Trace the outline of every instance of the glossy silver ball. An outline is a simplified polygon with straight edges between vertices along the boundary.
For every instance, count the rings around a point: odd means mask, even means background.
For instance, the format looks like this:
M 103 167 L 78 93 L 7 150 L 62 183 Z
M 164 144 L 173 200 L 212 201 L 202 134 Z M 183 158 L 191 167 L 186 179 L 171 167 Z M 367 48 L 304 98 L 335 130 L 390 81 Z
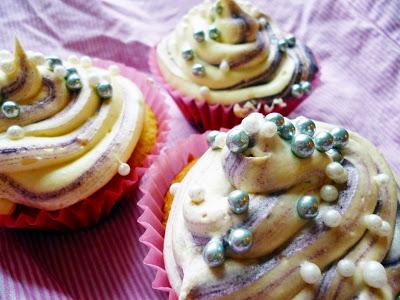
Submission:
M 333 137 L 329 132 L 325 131 L 322 131 L 318 133 L 317 134 L 314 138 L 315 146 L 318 151 L 322 152 L 326 152 L 330 150 L 333 146 L 333 141 L 334 141 Z
M 314 143 L 311 137 L 307 135 L 303 134 L 298 134 L 292 138 L 291 145 L 291 149 L 294 154 L 298 157 L 301 158 L 305 158 L 309 157 L 313 154 L 314 150 Z
M 316 127 L 315 123 L 310 119 L 303 117 L 301 117 L 296 120 L 296 128 L 299 133 L 305 134 L 311 137 L 314 135 Z
M 297 204 L 297 212 L 300 218 L 307 219 L 312 219 L 316 217 L 317 217 L 319 210 L 319 202 L 318 198 L 315 197 L 310 195 L 305 195 L 298 199 Z
M 287 36 L 286 37 L 285 39 L 287 44 L 289 48 L 293 48 L 294 47 L 296 43 L 296 39 L 294 35 L 291 34 Z
M 104 100 L 104 99 L 108 99 L 112 97 L 113 93 L 112 85 L 108 82 L 103 81 L 103 82 L 98 83 L 96 86 L 96 90 L 99 97 Z
M 253 241 L 253 237 L 251 231 L 247 229 L 243 228 L 237 228 L 235 229 L 231 229 L 229 233 L 227 238 L 227 242 L 229 247 L 234 253 L 239 253 L 237 254 L 248 252 L 250 249 L 252 245 Z
M 286 140 L 291 140 L 295 134 L 296 130 L 295 127 L 289 119 L 285 118 L 284 119 L 284 124 L 280 126 L 278 126 L 278 133 L 280 137 Z
M 284 52 L 285 52 L 288 46 L 287 41 L 285 39 L 281 39 L 278 41 L 278 45 L 279 51 Z
M 209 132 L 207 136 L 207 143 L 209 147 L 213 147 L 213 145 L 217 136 L 219 133 L 219 131 L 215 130 L 213 130 Z
M 211 25 L 208 29 L 208 34 L 210 38 L 210 39 L 217 40 L 219 39 L 220 35 L 220 33 L 217 28 L 213 25 Z
M 205 75 L 205 69 L 203 65 L 198 63 L 197 63 L 192 66 L 192 74 L 195 76 L 200 77 L 204 77 Z
M 236 214 L 241 214 L 247 212 L 249 207 L 249 194 L 241 190 L 233 190 L 228 196 L 228 200 L 230 209 Z
M 239 127 L 235 127 L 228 132 L 226 140 L 226 144 L 230 151 L 234 153 L 241 153 L 248 149 L 250 141 L 250 137 L 249 136 L 243 129 Z
M 224 263 L 225 257 L 225 252 L 224 243 L 222 239 L 218 238 L 212 238 L 206 245 L 203 250 L 203 253 L 202 253 L 204 261 L 206 262 L 209 267 L 216 267 L 220 266 Z
M 333 147 L 337 149 L 341 149 L 344 148 L 347 144 L 349 139 L 349 135 L 346 129 L 337 127 L 333 129 L 330 132 L 334 139 L 333 143 Z
M 193 37 L 196 41 L 200 43 L 203 42 L 204 42 L 205 38 L 205 34 L 203 30 L 198 30 L 193 33 Z
M 182 56 L 184 60 L 189 61 L 193 59 L 194 57 L 194 52 L 191 48 L 187 47 L 182 50 Z
M 285 121 L 284 117 L 280 114 L 278 113 L 268 113 L 270 114 L 266 115 L 265 119 L 268 121 L 274 122 L 277 126 L 278 127 L 284 125 Z
M 295 97 L 296 98 L 300 98 L 302 97 L 304 93 L 303 94 L 303 90 L 300 84 L 296 83 L 297 84 L 293 84 L 291 90 L 291 95 Z
M 49 56 L 45 58 L 47 59 L 46 60 L 48 64 L 50 70 L 53 71 L 54 71 L 54 67 L 57 65 L 62 65 L 62 61 L 59 57 L 55 56 Z
M 2 103 L 1 108 L 3 114 L 6 118 L 11 119 L 17 118 L 20 114 L 20 108 L 18 104 L 13 101 L 12 101 L 9 100 Z
M 223 7 L 219 1 L 217 2 L 216 2 L 214 6 L 214 10 L 216 14 L 221 15 L 223 11 Z
M 70 67 L 65 69 L 66 70 L 66 74 L 64 78 L 67 79 L 70 75 L 76 73 L 77 75 L 77 69 L 73 67 Z
M 335 149 L 331 149 L 326 152 L 326 154 L 327 154 L 331 157 L 334 162 L 337 162 L 342 163 L 343 159 L 343 158 L 342 154 L 337 150 Z
M 304 94 L 309 95 L 310 94 L 312 90 L 312 86 L 310 82 L 306 81 L 302 81 L 301 83 L 300 81 L 300 86 Z
M 76 73 L 72 73 L 72 74 L 68 76 L 66 80 L 66 84 L 67 88 L 71 91 L 78 91 L 82 88 L 82 84 L 80 76 Z

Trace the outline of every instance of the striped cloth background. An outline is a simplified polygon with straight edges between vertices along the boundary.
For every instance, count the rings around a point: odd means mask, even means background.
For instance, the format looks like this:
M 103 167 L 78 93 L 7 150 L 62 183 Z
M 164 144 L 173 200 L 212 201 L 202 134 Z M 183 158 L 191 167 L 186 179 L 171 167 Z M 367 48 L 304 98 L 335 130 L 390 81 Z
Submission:
M 360 132 L 378 146 L 399 175 L 400 168 L 400 2 L 388 0 L 308 0 L 261 0 L 255 1 L 285 29 L 303 37 L 319 57 L 322 68 L 322 76 L 319 88 L 291 116 L 303 114 L 316 119 L 341 124 L 350 129 Z M 137 196 L 124 200 L 113 212 L 110 218 L 95 228 L 80 232 L 63 234 L 0 230 L 0 299 L 166 299 L 166 295 L 151 289 L 151 284 L 154 274 L 141 263 L 147 249 L 137 241 L 142 231 L 136 220 L 140 213 L 136 206 Z M 16 35 L 27 48 L 49 54 L 67 55 L 73 53 L 91 55 L 120 62 L 147 71 L 147 50 L 173 28 L 179 18 L 197 1 L 179 0 L 158 1 L 136 0 L 73 0 L 43 0 L 39 1 L 1 0 L 0 5 L 0 48 L 12 49 L 13 39 Z M 177 138 L 188 136 L 192 131 L 171 101 L 171 112 L 174 117 L 169 143 L 173 143 Z

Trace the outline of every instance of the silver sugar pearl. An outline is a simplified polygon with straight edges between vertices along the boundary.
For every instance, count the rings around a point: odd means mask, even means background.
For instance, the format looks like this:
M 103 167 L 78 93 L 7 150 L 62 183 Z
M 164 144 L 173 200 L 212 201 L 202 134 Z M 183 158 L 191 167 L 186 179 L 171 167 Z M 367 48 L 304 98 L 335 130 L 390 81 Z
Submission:
M 337 149 L 341 149 L 345 147 L 347 144 L 349 139 L 349 135 L 346 129 L 337 127 L 333 129 L 330 132 L 334 139 L 333 146 L 333 147 Z
M 193 33 L 193 37 L 196 41 L 200 43 L 203 42 L 204 42 L 205 38 L 205 34 L 203 30 L 198 30 Z
M 78 91 L 82 88 L 82 84 L 80 76 L 76 73 L 73 73 L 69 75 L 66 80 L 66 85 L 68 89 L 75 92 L 76 91 Z
M 331 149 L 333 145 L 333 141 L 334 141 L 333 137 L 329 132 L 325 131 L 320 131 L 322 132 L 317 133 L 315 137 L 314 138 L 315 145 L 317 150 L 321 152 L 325 152 L 331 150 Z
M 305 158 L 309 157 L 313 154 L 314 150 L 314 143 L 311 137 L 307 135 L 303 134 L 298 134 L 292 138 L 291 145 L 291 149 L 294 154 L 298 157 L 301 158 Z
M 285 37 L 286 42 L 289 48 L 293 48 L 294 47 L 296 43 L 296 39 L 294 35 L 290 34 L 289 35 Z
M 298 199 L 297 204 L 297 212 L 300 218 L 305 219 L 313 219 L 318 216 L 319 208 L 319 202 L 318 198 L 315 197 L 310 195 L 305 195 Z
M 210 39 L 217 40 L 219 39 L 220 35 L 220 33 L 217 28 L 213 25 L 211 25 L 208 29 L 208 34 L 210 38 Z
M 253 237 L 251 231 L 247 229 L 243 228 L 238 228 L 234 229 L 231 229 L 228 235 L 227 240 L 228 245 L 230 250 L 231 250 L 235 253 L 241 254 L 249 251 L 252 245 L 253 241 Z
M 192 66 L 192 74 L 195 76 L 200 77 L 204 77 L 205 75 L 205 69 L 203 65 L 198 63 L 197 63 Z
M 301 81 L 300 84 L 300 86 L 304 94 L 308 95 L 310 94 L 312 90 L 312 86 L 310 82 L 308 81 Z
M 1 109 L 3 114 L 6 118 L 11 119 L 17 118 L 20 114 L 20 106 L 16 103 L 13 101 L 8 100 L 4 102 L 3 102 L 1 106 Z
M 209 267 L 216 267 L 220 266 L 224 263 L 225 259 L 225 252 L 224 243 L 222 239 L 218 238 L 212 238 L 206 245 L 203 250 L 202 256 L 203 255 L 204 260 Z
M 187 47 L 182 50 L 182 56 L 184 60 L 189 61 L 193 59 L 194 57 L 194 53 L 192 49 L 188 47 Z
M 295 127 L 289 119 L 285 118 L 284 119 L 284 124 L 280 126 L 278 126 L 278 133 L 280 137 L 286 140 L 291 140 L 295 134 L 296 130 Z
M 296 83 L 292 85 L 291 91 L 291 95 L 295 97 L 296 98 L 300 98 L 302 97 L 304 93 L 303 94 L 303 90 L 300 84 Z
M 284 52 L 285 52 L 288 46 L 287 41 L 285 39 L 281 39 L 278 41 L 278 45 L 279 51 Z
M 226 140 L 226 144 L 230 151 L 234 153 L 241 153 L 247 150 L 249 146 L 250 141 L 250 137 L 249 136 L 243 129 L 239 127 L 235 127 L 228 132 Z
M 270 121 L 276 124 L 277 126 L 278 127 L 284 125 L 285 121 L 284 117 L 281 114 L 277 113 L 270 113 L 264 118 L 268 121 Z
M 46 59 L 47 62 L 50 70 L 53 71 L 55 66 L 58 65 L 62 65 L 62 61 L 59 57 L 55 56 L 47 56 Z
M 241 214 L 247 212 L 249 207 L 249 194 L 241 190 L 233 190 L 228 196 L 228 198 L 229 206 L 232 212 L 236 214 Z
M 96 85 L 96 91 L 98 95 L 101 99 L 108 99 L 112 97 L 113 93 L 112 86 L 109 82 L 103 81 Z
M 337 162 L 342 163 L 343 159 L 343 157 L 339 150 L 333 149 L 331 149 L 327 151 L 326 154 L 330 156 L 334 162 Z
M 215 130 L 213 130 L 209 132 L 207 136 L 207 143 L 209 147 L 212 147 L 215 141 L 216 137 L 219 133 L 219 131 Z
M 295 121 L 297 131 L 300 133 L 305 134 L 311 137 L 314 135 L 316 127 L 315 123 L 312 120 L 305 117 L 300 117 Z

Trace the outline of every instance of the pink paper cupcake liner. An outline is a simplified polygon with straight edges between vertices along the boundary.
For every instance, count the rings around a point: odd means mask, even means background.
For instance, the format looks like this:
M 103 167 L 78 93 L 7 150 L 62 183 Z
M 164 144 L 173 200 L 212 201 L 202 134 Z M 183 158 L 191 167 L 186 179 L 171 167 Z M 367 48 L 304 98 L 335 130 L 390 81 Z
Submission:
M 150 153 L 140 167 L 135 167 L 133 161 L 129 159 L 128 163 L 132 168 L 131 173 L 127 176 L 115 175 L 106 185 L 89 197 L 71 206 L 55 211 L 49 211 L 18 205 L 14 214 L 0 216 L 0 227 L 48 230 L 74 230 L 89 227 L 95 225 L 103 218 L 109 215 L 113 207 L 124 194 L 135 189 L 138 185 L 139 180 L 152 163 L 155 161 L 165 143 L 169 129 L 170 117 L 168 113 L 168 108 L 165 103 L 165 99 L 166 95 L 160 92 L 160 89 L 154 86 L 155 82 L 145 74 L 124 65 L 109 61 L 95 59 L 93 64 L 99 67 L 106 68 L 111 65 L 118 65 L 121 71 L 121 74 L 133 81 L 139 87 L 143 94 L 146 102 L 149 105 L 156 116 L 158 125 L 158 132 L 157 139 Z
M 213 104 L 209 104 L 204 100 L 197 100 L 192 97 L 184 95 L 181 92 L 169 85 L 162 75 L 158 65 L 156 54 L 156 48 L 151 48 L 149 55 L 149 64 L 151 72 L 158 82 L 160 82 L 170 94 L 187 120 L 196 128 L 202 132 L 206 130 L 218 130 L 221 128 L 231 128 L 240 123 L 242 119 L 237 116 L 234 112 L 234 105 Z M 278 112 L 285 116 L 292 112 L 299 104 L 307 98 L 307 95 L 300 98 L 286 98 L 285 100 L 286 106 L 275 106 L 271 111 L 265 111 L 264 106 L 260 105 L 257 110 L 259 112 L 265 115 L 272 112 Z M 318 85 L 320 77 L 320 71 L 318 71 L 312 83 L 313 90 Z M 321 65 L 317 63 L 319 67 Z
M 169 293 L 169 299 L 177 299 L 177 295 L 171 287 L 168 278 L 164 265 L 163 249 L 165 228 L 162 223 L 163 217 L 164 197 L 168 191 L 171 183 L 177 174 L 194 158 L 200 157 L 208 148 L 206 140 L 206 133 L 202 134 L 194 134 L 182 141 L 177 142 L 175 146 L 167 149 L 150 168 L 146 174 L 142 184 L 139 188 L 142 195 L 137 205 L 144 211 L 137 221 L 146 229 L 139 240 L 150 249 L 144 260 L 144 264 L 149 266 L 157 272 L 152 284 L 153 289 L 164 291 Z

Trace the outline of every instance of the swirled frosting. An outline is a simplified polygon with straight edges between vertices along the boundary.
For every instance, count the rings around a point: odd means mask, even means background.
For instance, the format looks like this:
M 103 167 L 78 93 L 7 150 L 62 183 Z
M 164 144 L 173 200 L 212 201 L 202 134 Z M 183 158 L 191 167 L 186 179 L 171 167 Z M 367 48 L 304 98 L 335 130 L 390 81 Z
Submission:
M 267 103 L 272 103 L 274 99 L 286 98 L 292 96 L 298 97 L 310 91 L 311 86 L 309 82 L 313 80 L 318 68 L 311 50 L 300 41 L 280 30 L 272 20 L 252 5 L 243 1 L 225 0 L 220 0 L 215 3 L 206 1 L 190 10 L 172 33 L 164 38 L 157 47 L 157 55 L 159 66 L 163 76 L 168 83 L 188 96 L 198 99 L 204 99 L 210 103 L 235 104 L 250 100 L 262 100 Z
M 5 50 L 1 52 L 0 92 L 2 102 L 0 116 L 0 196 L 2 203 L 6 201 L 46 210 L 57 210 L 73 204 L 91 195 L 103 186 L 118 172 L 122 175 L 129 174 L 129 166 L 125 164 L 135 147 L 143 127 L 144 109 L 143 96 L 138 87 L 126 78 L 118 74 L 118 66 L 112 66 L 109 71 L 91 66 L 90 57 L 84 57 L 80 60 L 75 56 L 71 56 L 67 62 L 55 57 L 44 58 L 40 53 L 25 52 L 17 40 L 14 56 Z
M 389 166 L 374 146 L 356 133 L 351 132 L 347 146 L 336 144 L 337 132 L 342 132 L 343 142 L 347 137 L 347 131 L 335 129 L 332 125 L 316 122 L 317 133 L 310 132 L 311 138 L 300 136 L 299 132 L 306 132 L 295 121 L 297 134 L 288 139 L 281 124 L 277 126 L 278 132 L 274 133 L 273 124 L 260 116 L 250 121 L 246 120 L 227 133 L 210 134 L 211 148 L 197 161 L 178 186 L 174 185 L 174 198 L 167 225 L 164 246 L 165 265 L 171 285 L 182 299 L 393 299 L 400 290 L 400 211 L 398 207 L 397 184 Z M 234 190 L 249 194 L 248 208 L 243 211 L 233 209 L 229 200 Z M 231 238 L 232 231 L 244 229 L 250 232 L 252 243 L 239 239 L 241 244 Z M 319 148 L 304 155 L 298 150 L 304 140 L 308 141 L 311 150 L 314 145 Z M 217 247 L 206 247 L 216 240 L 220 240 L 224 253 Z M 237 134 L 239 128 L 250 137 L 248 141 Z M 319 146 L 328 144 L 337 148 L 328 151 Z M 308 199 L 316 199 L 312 206 L 308 206 Z M 251 246 L 242 251 L 237 250 L 246 244 Z M 246 147 L 238 150 L 237 146 L 245 143 Z M 332 132 L 334 143 L 326 132 Z

